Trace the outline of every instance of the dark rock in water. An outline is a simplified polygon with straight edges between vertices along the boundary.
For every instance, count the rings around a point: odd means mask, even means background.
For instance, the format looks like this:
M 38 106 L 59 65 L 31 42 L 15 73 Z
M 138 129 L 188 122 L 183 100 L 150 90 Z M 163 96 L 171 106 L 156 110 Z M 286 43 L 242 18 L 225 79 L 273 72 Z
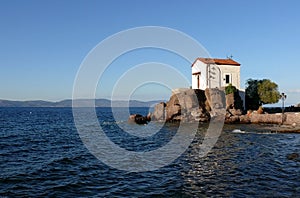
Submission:
M 146 124 L 151 121 L 151 114 L 146 115 L 148 116 L 143 116 L 139 114 L 133 114 L 132 116 L 131 114 L 128 120 L 129 123 L 144 124 Z
M 286 156 L 288 160 L 300 161 L 300 155 L 297 153 L 292 153 L 290 154 L 289 154 Z

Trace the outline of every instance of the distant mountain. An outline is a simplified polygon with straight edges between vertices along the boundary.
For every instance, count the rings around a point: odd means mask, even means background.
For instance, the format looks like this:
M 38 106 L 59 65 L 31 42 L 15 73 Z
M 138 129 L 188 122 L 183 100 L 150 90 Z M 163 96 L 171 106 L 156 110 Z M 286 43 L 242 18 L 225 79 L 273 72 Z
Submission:
M 33 101 L 16 101 L 4 100 L 0 100 L 0 107 L 50 107 L 54 106 L 55 103 L 46 101 L 39 100 Z
M 154 105 L 162 101 L 157 100 L 151 101 L 140 101 L 136 100 L 124 101 L 123 100 L 115 101 L 111 102 L 110 100 L 106 99 L 98 99 L 94 100 L 90 99 L 76 99 L 75 103 L 77 107 L 88 107 L 93 105 L 93 103 L 94 103 L 96 107 L 112 107 L 110 106 L 119 107 L 149 107 Z M 30 101 L 21 101 L 1 100 L 0 98 L 0 107 L 72 107 L 72 100 L 70 99 L 64 100 L 57 102 L 53 102 L 40 100 Z

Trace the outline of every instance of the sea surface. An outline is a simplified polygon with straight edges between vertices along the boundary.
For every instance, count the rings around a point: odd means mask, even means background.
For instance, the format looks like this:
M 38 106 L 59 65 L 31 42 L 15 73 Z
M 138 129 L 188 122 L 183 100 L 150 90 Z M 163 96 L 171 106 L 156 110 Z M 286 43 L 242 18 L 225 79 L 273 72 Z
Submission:
M 90 153 L 81 140 L 74 123 L 72 112 L 72 108 L 0 108 L 0 197 L 300 197 L 300 161 L 287 159 L 287 155 L 291 153 L 300 153 L 300 134 L 279 134 L 261 130 L 259 125 L 225 125 L 221 134 L 212 150 L 204 157 L 200 157 L 198 148 L 209 124 L 199 124 L 196 136 L 187 150 L 178 158 L 170 164 L 157 170 L 145 172 L 130 172 L 116 169 L 107 165 Z M 159 132 L 146 138 L 137 138 L 123 131 L 123 129 L 134 129 L 144 132 L 159 124 L 151 121 L 148 126 L 128 124 L 126 119 L 120 120 L 114 119 L 110 108 L 97 108 L 96 112 L 100 124 L 109 138 L 121 147 L 132 151 L 141 152 L 156 149 L 164 145 L 174 137 L 178 127 L 178 123 L 165 124 Z M 131 108 L 130 113 L 148 114 L 148 108 Z M 121 107 L 118 112 L 125 111 Z

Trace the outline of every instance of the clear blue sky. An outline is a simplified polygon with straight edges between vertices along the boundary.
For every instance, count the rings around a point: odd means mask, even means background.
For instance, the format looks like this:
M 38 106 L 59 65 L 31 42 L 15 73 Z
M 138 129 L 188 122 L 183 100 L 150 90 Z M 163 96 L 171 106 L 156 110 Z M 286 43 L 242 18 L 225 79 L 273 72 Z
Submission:
M 111 35 L 123 30 L 140 26 L 163 26 L 176 29 L 190 35 L 203 45 L 213 57 L 224 58 L 228 55 L 233 55 L 233 59 L 241 63 L 241 83 L 244 87 L 244 82 L 249 78 L 261 79 L 266 78 L 270 79 L 278 84 L 280 92 L 284 92 L 288 94 L 287 104 L 294 104 L 300 102 L 300 65 L 299 61 L 300 49 L 300 1 L 296 0 L 263 0 L 252 1 L 226 0 L 164 1 L 159 0 L 143 1 L 138 0 L 74 1 L 34 1 L 2 0 L 0 5 L 0 95 L 0 99 L 27 100 L 38 99 L 56 101 L 71 98 L 74 79 L 80 65 L 87 53 L 101 41 Z M 190 67 L 182 66 L 179 70 L 190 78 Z M 99 93 L 98 97 L 108 97 L 105 93 Z M 153 61 L 160 61 L 159 57 Z M 114 83 L 107 81 L 109 85 Z

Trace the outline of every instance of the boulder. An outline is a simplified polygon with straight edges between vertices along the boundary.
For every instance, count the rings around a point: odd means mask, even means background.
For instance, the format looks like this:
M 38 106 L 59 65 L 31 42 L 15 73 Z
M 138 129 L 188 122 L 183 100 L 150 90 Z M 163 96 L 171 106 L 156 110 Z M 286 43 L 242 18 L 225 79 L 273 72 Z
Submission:
M 228 94 L 224 97 L 226 97 L 226 109 L 233 109 L 234 107 L 234 93 L 230 93 L 232 94 Z
M 142 124 L 146 124 L 151 121 L 151 116 L 149 113 L 147 116 L 143 116 L 139 114 L 132 114 L 134 115 L 130 115 L 128 121 L 130 123 Z
M 240 117 L 238 116 L 232 116 L 230 117 L 229 117 L 225 119 L 225 123 L 229 124 L 238 123 L 240 122 Z
M 239 115 L 240 123 L 245 124 L 251 123 L 251 120 L 249 116 L 247 115 L 241 115 L 240 117 Z
M 165 111 L 166 103 L 162 102 L 157 104 L 156 104 L 154 108 L 154 113 L 153 111 L 152 119 L 157 121 L 161 121 L 165 120 Z
M 168 103 L 172 104 L 173 105 L 180 105 L 182 110 L 188 110 L 192 108 L 197 107 L 199 106 L 199 102 L 195 90 L 191 89 L 185 89 L 180 92 L 176 92 L 178 93 L 172 95 Z
M 243 106 L 243 102 L 240 96 L 238 90 L 237 92 L 229 94 L 228 94 L 224 97 L 226 97 L 226 108 L 227 110 L 232 109 L 233 109 L 239 114 L 235 114 L 235 112 L 232 113 L 235 115 L 240 115 L 242 114 Z
M 242 114 L 242 110 L 240 109 L 228 109 L 228 111 L 231 115 L 236 116 L 241 116 Z
M 190 114 L 191 120 L 197 121 L 206 122 L 210 120 L 210 115 L 205 109 L 199 108 L 193 108 L 195 109 L 191 109 Z
M 205 95 L 207 99 L 208 103 L 210 106 L 210 108 L 218 109 L 225 108 L 225 95 L 224 91 L 222 91 L 216 88 L 211 88 L 213 89 L 206 89 L 205 91 Z
M 291 153 L 286 156 L 288 160 L 299 161 L 300 161 L 300 155 L 297 153 Z
M 170 121 L 171 120 L 176 116 L 181 115 L 181 106 L 177 104 L 167 103 L 166 110 L 166 121 Z
M 210 114 L 213 117 L 225 115 L 225 104 L 226 106 L 225 97 L 225 92 L 216 88 L 212 88 L 214 89 L 206 89 L 205 91 L 205 95 L 207 99 L 207 101 L 206 105 L 209 105 L 209 107 L 206 106 L 206 109 L 211 109 Z
M 240 122 L 245 123 L 249 123 L 250 121 L 249 117 L 241 117 L 243 113 L 243 102 L 240 96 L 239 91 L 236 91 L 236 92 L 228 94 L 225 96 L 226 100 L 226 110 L 225 123 L 238 123 Z
M 185 119 L 188 120 L 189 118 L 187 115 L 187 113 L 192 107 L 197 106 L 198 102 L 196 98 L 193 90 L 191 89 L 181 89 L 180 91 L 174 92 L 173 93 L 166 105 L 166 121 L 170 121 L 181 120 Z
M 169 122 L 176 121 L 207 121 L 211 118 L 206 108 L 206 98 L 204 90 L 182 89 L 177 89 L 172 92 L 171 97 L 167 103 L 161 103 L 156 105 L 153 114 L 153 120 L 164 120 Z

